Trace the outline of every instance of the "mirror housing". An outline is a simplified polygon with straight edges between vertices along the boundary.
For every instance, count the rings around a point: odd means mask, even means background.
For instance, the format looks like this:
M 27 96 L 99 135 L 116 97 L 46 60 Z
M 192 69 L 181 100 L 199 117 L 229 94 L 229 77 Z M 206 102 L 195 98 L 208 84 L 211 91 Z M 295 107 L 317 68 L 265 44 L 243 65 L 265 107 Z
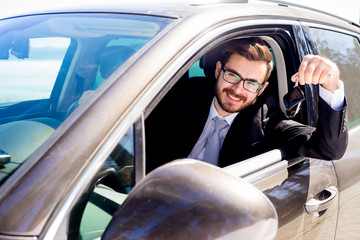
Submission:
M 274 239 L 276 234 L 278 225 L 278 218 L 275 208 L 268 198 L 259 190 L 244 180 L 228 174 L 219 167 L 196 160 L 185 159 L 175 161 L 164 165 L 154 170 L 135 186 L 123 204 L 116 212 L 105 232 L 102 239 L 117 239 L 121 237 L 128 239 L 262 239 Z

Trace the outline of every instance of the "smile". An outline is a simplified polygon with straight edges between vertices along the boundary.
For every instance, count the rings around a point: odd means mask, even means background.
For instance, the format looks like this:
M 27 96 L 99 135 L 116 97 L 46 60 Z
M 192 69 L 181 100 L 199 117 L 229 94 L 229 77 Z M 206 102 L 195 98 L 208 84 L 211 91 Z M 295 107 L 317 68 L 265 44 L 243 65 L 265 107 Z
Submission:
M 231 99 L 235 101 L 240 101 L 242 98 L 235 97 L 235 96 L 228 93 L 227 92 L 227 96 Z

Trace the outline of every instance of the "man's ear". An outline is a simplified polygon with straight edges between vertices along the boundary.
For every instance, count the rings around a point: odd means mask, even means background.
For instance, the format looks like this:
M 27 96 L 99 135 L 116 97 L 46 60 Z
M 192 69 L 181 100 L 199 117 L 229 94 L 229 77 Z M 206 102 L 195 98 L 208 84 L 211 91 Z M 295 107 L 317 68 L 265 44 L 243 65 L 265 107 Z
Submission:
M 265 90 L 269 83 L 270 82 L 266 82 L 262 89 L 259 91 L 258 96 L 260 96 L 264 90 Z
M 216 64 L 215 74 L 215 78 L 217 79 L 221 71 L 221 63 L 219 60 Z

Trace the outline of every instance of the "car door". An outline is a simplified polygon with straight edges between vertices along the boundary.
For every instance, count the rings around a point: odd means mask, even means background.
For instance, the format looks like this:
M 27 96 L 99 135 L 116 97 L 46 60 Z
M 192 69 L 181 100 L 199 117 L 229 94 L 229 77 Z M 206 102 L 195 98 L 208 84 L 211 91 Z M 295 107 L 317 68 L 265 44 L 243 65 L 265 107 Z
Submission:
M 274 91 L 282 107 L 282 97 L 292 86 L 288 80 L 290 76 L 296 72 L 302 56 L 296 53 L 301 50 L 306 51 L 293 43 L 301 39 L 305 42 L 298 21 L 280 21 L 276 19 L 262 19 L 247 21 L 227 21 L 191 39 L 182 46 L 173 46 L 181 49 L 162 68 L 148 87 L 144 89 L 128 111 L 126 115 L 114 129 L 114 138 L 107 138 L 89 164 L 95 169 L 101 169 L 97 162 L 105 162 L 119 137 L 135 123 L 135 135 L 133 139 L 135 148 L 135 173 L 132 177 L 137 185 L 149 170 L 145 169 L 146 155 L 150 149 L 147 145 L 150 141 L 146 133 L 151 128 L 147 125 L 147 121 L 163 102 L 176 84 L 189 78 L 204 77 L 205 71 L 201 68 L 202 58 L 211 51 L 219 47 L 225 42 L 239 37 L 258 36 L 264 39 L 270 46 L 275 56 L 276 68 L 274 72 Z M 337 195 L 332 194 L 337 186 L 336 176 L 331 162 L 313 160 L 306 158 L 287 158 L 282 149 L 273 149 L 273 150 L 223 169 L 226 173 L 243 178 L 258 188 L 269 198 L 276 209 L 279 221 L 277 239 L 302 238 L 300 237 L 313 238 L 319 236 L 330 239 L 334 237 L 337 214 Z M 101 176 L 89 170 L 89 175 L 82 175 L 81 179 L 86 182 L 86 186 L 82 181 L 78 182 L 80 192 L 72 192 L 81 201 L 80 193 L 93 193 L 94 189 L 92 183 L 96 183 Z M 65 216 L 65 220 L 60 228 L 53 227 L 59 232 L 55 235 L 60 239 L 65 236 L 72 228 L 72 217 L 77 216 L 76 206 L 73 206 L 69 214 Z M 318 211 L 305 210 L 305 206 L 310 206 L 311 202 L 315 202 L 320 199 L 329 201 L 325 208 Z M 296 119 L 309 125 L 311 101 L 303 109 Z M 173 44 L 182 31 L 166 36 L 160 43 Z M 136 222 L 129 227 L 146 230 L 149 222 L 142 218 L 138 226 Z M 127 79 L 137 79 L 139 72 L 131 68 L 126 74 Z M 177 228 L 182 227 L 180 217 L 172 224 Z M 166 60 L 157 56 L 158 61 L 156 67 Z M 163 45 L 155 46 L 155 48 L 162 49 L 161 53 L 164 54 Z M 319 186 L 315 189 L 308 189 L 311 184 Z M 311 172 L 316 172 L 316 177 L 311 176 Z M 161 52 L 152 49 L 148 54 L 152 51 L 156 53 Z M 111 221 L 111 213 L 106 219 Z M 91 227 L 89 233 L 86 229 L 84 234 L 91 233 Z M 95 214 L 95 223 L 99 220 Z M 107 228 L 112 229 L 112 222 Z M 144 57 L 141 62 L 147 62 Z M 80 232 L 75 229 L 75 235 Z M 152 71 L 157 70 L 153 65 Z M 312 100 L 307 95 L 308 101 Z M 98 237 L 103 232 L 98 232 Z M 58 215 L 59 220 L 63 216 Z M 79 227 L 79 219 L 76 223 Z M 98 195 L 99 189 L 95 190 Z M 94 236 L 89 234 L 90 239 Z M 90 178 L 94 180 L 89 183 Z M 104 174 L 100 170 L 99 174 Z M 243 192 L 246 197 L 246 191 Z M 79 208 L 83 209 L 84 205 Z
M 356 239 L 360 237 L 359 222 L 359 209 L 355 206 L 360 200 L 359 194 L 360 184 L 359 180 L 360 172 L 360 164 L 358 150 L 360 146 L 359 139 L 359 117 L 360 107 L 358 103 L 359 89 L 357 81 L 360 71 L 360 49 L 359 38 L 360 28 L 354 26 L 350 27 L 338 26 L 338 27 L 315 24 L 303 23 L 306 34 L 308 36 L 309 50 L 315 54 L 319 54 L 334 60 L 337 64 L 340 70 L 340 76 L 344 83 L 345 91 L 348 107 L 347 116 L 347 120 L 349 128 L 349 143 L 347 151 L 342 159 L 333 162 L 339 185 L 339 211 L 337 224 L 336 239 Z
M 337 179 L 332 162 L 301 157 L 295 158 L 289 158 L 283 153 L 281 149 L 276 149 L 269 152 L 225 168 L 225 170 L 237 176 L 242 177 L 252 183 L 265 193 L 276 207 L 279 218 L 279 227 L 276 239 L 295 239 L 299 238 L 310 239 L 322 238 L 331 239 L 335 236 L 336 223 L 338 211 L 338 196 Z M 287 30 L 285 34 L 280 37 L 279 35 L 270 35 L 274 41 L 268 40 L 275 56 L 279 96 L 279 102 L 282 103 L 282 96 L 294 86 L 288 79 L 296 72 L 300 62 L 307 52 L 305 38 L 300 25 L 296 23 L 289 29 L 283 28 Z M 306 101 L 298 115 L 294 117 L 294 120 L 313 126 L 316 126 L 316 112 L 312 112 L 317 96 L 314 92 L 313 86 L 305 86 L 303 90 L 306 96 Z M 317 209 L 316 206 L 320 205 L 325 203 Z M 277 30 L 281 27 L 277 25 Z M 284 84 L 287 88 L 283 89 Z
M 304 238 L 313 239 L 319 237 L 329 239 L 334 238 L 335 234 L 338 207 L 337 181 L 332 162 L 299 157 L 289 159 L 281 149 L 274 149 L 270 151 L 225 168 L 225 172 L 244 179 L 262 191 L 270 200 L 276 209 L 279 222 L 276 239 L 289 239 Z M 138 125 L 142 128 L 144 138 L 137 138 L 135 145 L 142 146 L 143 154 L 139 154 L 140 159 L 152 150 L 151 145 L 161 143 L 152 141 L 149 135 L 149 131 L 160 134 L 153 125 L 149 124 L 148 119 L 154 119 L 152 115 L 158 113 L 157 122 L 166 116 L 167 100 L 172 97 L 172 91 L 182 81 L 201 79 L 206 75 L 206 70 L 202 68 L 203 62 L 203 57 L 220 47 L 222 43 L 238 37 L 260 36 L 268 43 L 274 53 L 276 65 L 272 93 L 276 94 L 283 109 L 282 96 L 293 86 L 288 80 L 290 76 L 296 72 L 303 55 L 296 54 L 300 50 L 306 54 L 307 50 L 299 47 L 293 43 L 300 40 L 304 43 L 304 35 L 301 31 L 300 25 L 296 22 L 279 24 L 269 21 L 238 22 L 239 25 L 225 24 L 219 29 L 204 36 L 176 58 L 163 72 L 165 74 L 158 76 L 157 81 L 165 81 L 165 86 L 159 83 L 153 85 L 152 92 L 145 92 L 142 97 L 146 101 L 144 113 Z M 303 109 L 295 119 L 311 125 L 312 114 L 310 110 L 313 97 L 306 95 L 308 103 L 304 105 Z M 137 230 L 141 232 L 145 231 L 147 226 L 144 218 Z M 114 229 L 111 222 L 108 229 Z M 159 160 L 164 152 L 157 155 Z M 144 172 L 135 170 L 135 174 Z M 321 205 L 321 209 L 316 209 L 317 205 Z M 145 172 L 149 172 L 154 168 L 152 167 Z M 311 90 L 305 90 L 308 95 Z M 162 145 L 163 150 L 168 148 Z M 230 30 L 231 34 L 227 34 Z M 145 228 L 141 228 L 143 224 Z
M 280 226 L 277 239 L 296 239 L 298 238 L 311 239 L 323 238 L 330 239 L 334 238 L 338 213 L 339 192 L 336 173 L 332 162 L 308 158 L 300 158 L 294 161 L 298 164 L 293 165 L 291 159 L 288 160 L 288 178 L 279 186 L 274 188 L 275 192 L 286 189 L 283 193 L 288 191 L 287 197 L 280 197 L 273 194 L 272 190 L 267 193 L 270 198 L 282 204 L 278 211 L 284 211 L 281 215 L 286 220 L 283 225 L 280 216 Z M 295 120 L 314 127 L 317 125 L 318 111 L 317 113 L 318 91 L 317 86 L 311 85 L 306 85 L 302 88 L 305 94 L 306 100 L 301 109 L 299 116 L 295 116 Z M 312 53 L 308 48 L 308 42 L 306 42 L 306 35 L 301 26 L 297 25 L 293 25 L 294 41 L 296 44 L 298 55 L 294 55 L 288 61 L 300 62 L 306 54 Z M 301 192 L 302 198 L 295 198 Z M 288 208 L 284 208 L 283 205 L 288 205 Z M 298 202 L 297 206 L 292 201 Z M 294 187 L 287 189 L 290 185 Z
M 312 239 L 320 236 L 329 239 L 334 238 L 335 234 L 336 223 L 338 208 L 337 180 L 332 162 L 305 158 L 289 159 L 279 148 L 274 150 L 225 168 L 223 169 L 233 175 L 244 178 L 263 191 L 276 207 L 279 219 L 279 228 L 276 239 L 307 238 Z M 265 23 L 260 21 L 247 24 L 241 21 L 241 26 L 246 25 L 246 31 L 239 28 L 227 35 L 221 35 L 220 40 L 211 42 L 206 48 L 211 48 L 210 52 L 204 51 L 189 60 L 184 66 L 173 78 L 165 89 L 169 89 L 184 79 L 191 81 L 205 76 L 206 69 L 200 70 L 203 56 L 211 53 L 224 42 L 237 37 L 260 36 L 270 45 L 275 57 L 276 66 L 273 84 L 274 88 L 269 90 L 275 93 L 283 110 L 282 96 L 294 86 L 288 79 L 297 71 L 300 61 L 307 51 L 304 35 L 298 22 L 293 22 L 281 25 L 269 21 Z M 314 114 L 311 110 L 315 99 L 312 95 L 313 89 L 309 85 L 309 89 L 305 89 L 307 101 L 302 110 L 295 119 L 309 125 L 313 124 Z M 144 115 L 152 117 L 153 111 L 166 114 L 167 105 L 162 103 L 169 95 L 162 96 L 166 93 L 159 93 Z M 145 121 L 145 131 L 156 131 L 153 125 L 147 126 Z M 146 137 L 146 142 L 159 143 Z M 148 153 L 152 148 L 150 143 L 146 148 Z M 315 207 L 324 202 L 319 210 Z M 168 145 L 163 145 L 163 149 L 168 149 Z M 162 117 L 158 117 L 156 121 L 161 121 Z M 161 155 L 157 154 L 159 162 Z M 162 123 L 161 126 L 167 123 Z

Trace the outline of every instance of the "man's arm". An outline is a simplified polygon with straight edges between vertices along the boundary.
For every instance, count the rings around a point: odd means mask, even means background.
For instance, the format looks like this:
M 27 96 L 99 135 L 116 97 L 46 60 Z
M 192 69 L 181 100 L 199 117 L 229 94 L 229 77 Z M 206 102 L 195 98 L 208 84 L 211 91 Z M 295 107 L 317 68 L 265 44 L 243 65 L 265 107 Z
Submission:
M 319 88 L 319 94 L 322 99 L 333 109 L 336 110 L 340 110 L 344 107 L 345 103 L 344 85 L 343 81 L 340 81 L 340 88 L 338 89 L 333 93 L 327 90 L 321 86 Z
M 300 136 L 294 136 L 294 145 L 290 148 L 298 146 L 298 153 L 304 156 L 326 159 L 337 159 L 343 156 L 346 149 L 348 140 L 346 113 L 346 101 L 345 101 L 343 84 L 340 80 L 340 74 L 338 68 L 334 62 L 319 56 L 307 55 L 303 60 L 299 68 L 299 72 L 294 75 L 291 79 L 293 82 L 298 81 L 300 85 L 309 84 L 321 84 L 320 89 L 321 98 L 319 104 L 319 116 L 317 126 L 314 132 L 309 135 L 309 139 L 303 142 L 299 140 Z M 288 142 L 292 142 L 290 138 Z

